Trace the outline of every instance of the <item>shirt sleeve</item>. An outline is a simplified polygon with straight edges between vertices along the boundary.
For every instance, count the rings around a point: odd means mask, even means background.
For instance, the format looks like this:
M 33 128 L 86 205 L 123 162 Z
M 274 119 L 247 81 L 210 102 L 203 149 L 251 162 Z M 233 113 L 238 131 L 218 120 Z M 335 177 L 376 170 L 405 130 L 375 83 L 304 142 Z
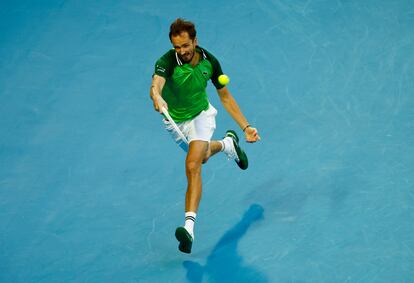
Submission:
M 218 77 L 223 74 L 223 72 L 220 64 L 216 57 L 204 49 L 207 55 L 207 59 L 211 62 L 213 70 L 211 80 L 216 89 L 220 89 L 224 87 L 224 85 L 220 84 L 218 80 Z
M 173 72 L 174 67 L 171 61 L 171 59 L 170 52 L 167 52 L 167 53 L 157 60 L 155 64 L 154 74 L 167 78 L 171 76 Z

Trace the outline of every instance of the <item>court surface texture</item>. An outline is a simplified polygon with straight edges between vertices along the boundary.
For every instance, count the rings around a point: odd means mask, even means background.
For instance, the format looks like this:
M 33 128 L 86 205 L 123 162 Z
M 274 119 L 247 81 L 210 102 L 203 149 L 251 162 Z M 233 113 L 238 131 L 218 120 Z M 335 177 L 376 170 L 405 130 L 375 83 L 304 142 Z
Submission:
M 317 282 L 414 282 L 414 1 L 357 0 L 156 1 L 0 1 L 0 283 L 85 282 L 279 282 L 294 283 Z M 203 195 L 195 227 L 195 241 L 190 255 L 178 252 L 174 231 L 184 221 L 185 155 L 163 128 L 160 114 L 154 111 L 149 93 L 155 61 L 172 47 L 168 37 L 170 23 L 178 16 L 196 22 L 198 43 L 216 56 L 231 81 L 228 87 L 251 124 L 258 129 L 262 139 L 256 144 L 241 143 L 249 157 L 250 167 L 244 172 L 223 154 L 215 155 L 203 168 Z M 244 139 L 242 132 L 225 111 L 213 86 L 209 82 L 208 97 L 218 111 L 215 139 L 220 139 L 228 129 L 234 129 Z

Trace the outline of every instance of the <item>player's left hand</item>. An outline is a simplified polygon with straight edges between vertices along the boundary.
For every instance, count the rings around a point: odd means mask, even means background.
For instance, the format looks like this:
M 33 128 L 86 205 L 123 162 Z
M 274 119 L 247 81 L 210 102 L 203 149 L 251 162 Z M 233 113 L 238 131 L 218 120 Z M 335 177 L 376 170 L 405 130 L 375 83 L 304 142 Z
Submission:
M 252 143 L 256 142 L 260 140 L 260 137 L 258 133 L 257 129 L 249 126 L 249 127 L 246 128 L 244 132 L 245 132 L 246 141 L 250 143 Z

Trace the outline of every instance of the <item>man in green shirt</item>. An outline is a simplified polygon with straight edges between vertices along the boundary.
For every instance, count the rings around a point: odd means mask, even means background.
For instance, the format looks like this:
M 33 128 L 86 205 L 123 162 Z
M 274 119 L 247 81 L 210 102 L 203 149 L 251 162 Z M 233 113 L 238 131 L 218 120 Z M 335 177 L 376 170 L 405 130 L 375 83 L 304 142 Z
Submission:
M 186 161 L 187 190 L 185 201 L 185 226 L 177 228 L 175 235 L 179 243 L 179 250 L 186 253 L 191 253 L 192 244 L 194 240 L 194 224 L 202 192 L 201 170 L 202 164 L 215 154 L 222 151 L 230 158 L 234 159 L 241 169 L 248 169 L 248 160 L 246 155 L 239 145 L 239 139 L 235 131 L 230 130 L 226 132 L 225 137 L 221 140 L 211 140 L 215 127 L 215 117 L 217 113 L 216 109 L 209 103 L 206 90 L 207 83 L 210 79 L 217 90 L 221 102 L 226 110 L 244 132 L 246 141 L 252 143 L 260 140 L 257 130 L 250 125 L 240 109 L 237 103 L 225 85 L 220 84 L 218 77 L 223 74 L 219 61 L 209 52 L 203 48 L 198 46 L 195 27 L 193 23 L 177 18 L 171 25 L 169 35 L 173 48 L 157 60 L 150 90 L 150 96 L 153 101 L 154 109 L 162 114 L 162 109 L 165 108 L 184 135 L 188 141 L 188 144 L 183 141 L 175 131 L 166 118 L 164 121 L 165 127 L 173 136 L 178 144 L 187 152 Z

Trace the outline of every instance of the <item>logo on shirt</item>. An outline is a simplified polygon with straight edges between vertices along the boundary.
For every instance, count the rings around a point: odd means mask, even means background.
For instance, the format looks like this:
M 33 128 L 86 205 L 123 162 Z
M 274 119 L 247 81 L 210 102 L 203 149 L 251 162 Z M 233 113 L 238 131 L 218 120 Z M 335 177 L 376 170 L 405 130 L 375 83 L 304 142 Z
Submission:
M 163 67 L 158 65 L 156 65 L 156 69 L 158 72 L 165 73 L 166 71 L 167 70 Z

